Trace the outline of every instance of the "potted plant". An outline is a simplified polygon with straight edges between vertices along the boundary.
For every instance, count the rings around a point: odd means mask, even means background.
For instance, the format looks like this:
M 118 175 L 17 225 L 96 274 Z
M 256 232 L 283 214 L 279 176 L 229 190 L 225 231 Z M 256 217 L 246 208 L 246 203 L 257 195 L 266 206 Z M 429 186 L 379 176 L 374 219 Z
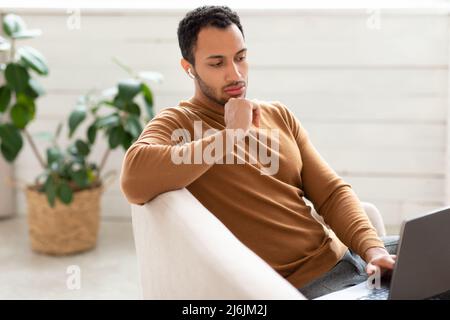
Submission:
M 152 92 L 145 80 L 161 81 L 161 75 L 153 72 L 143 72 L 136 74 L 127 68 L 133 77 L 120 81 L 116 87 L 106 90 L 99 94 L 90 93 L 81 97 L 67 120 L 69 141 L 68 146 L 64 149 L 60 147 L 57 141 L 61 131 L 61 124 L 51 138 L 51 144 L 46 150 L 47 154 L 45 170 L 37 177 L 35 183 L 27 188 L 28 217 L 32 247 L 36 251 L 57 254 L 64 254 L 86 250 L 95 246 L 99 224 L 100 200 L 104 181 L 108 174 L 103 175 L 104 167 L 111 150 L 118 148 L 126 150 L 136 141 L 142 131 L 142 123 L 154 117 Z M 93 146 L 100 133 L 107 139 L 108 147 L 98 163 L 89 158 Z M 75 133 L 78 127 L 85 123 L 85 133 L 76 137 Z M 144 109 L 138 102 L 139 97 L 143 101 Z M 145 115 L 142 109 L 146 110 Z
M 66 121 L 68 136 L 64 147 L 60 145 L 59 139 L 64 126 L 61 122 L 53 133 L 47 133 L 49 144 L 46 150 L 46 157 L 41 157 L 30 134 L 25 135 L 42 167 L 42 171 L 31 185 L 26 187 L 28 223 L 31 245 L 34 251 L 56 255 L 68 254 L 88 250 L 96 245 L 99 224 L 100 202 L 106 176 L 103 172 L 104 167 L 111 150 L 118 148 L 125 150 L 137 139 L 142 130 L 142 124 L 154 117 L 152 92 L 145 80 L 162 81 L 162 76 L 155 72 L 144 72 L 136 73 L 116 60 L 132 77 L 121 81 L 113 88 L 100 92 L 91 92 L 79 98 L 73 110 Z M 100 134 L 107 140 L 108 146 L 103 156 L 96 161 L 90 157 L 92 149 Z M 7 143 L 15 145 L 11 148 L 15 152 L 21 148 L 21 132 L 26 132 L 14 121 L 8 125 L 15 134 L 15 140 Z M 5 160 L 12 161 L 18 155 L 9 156 L 13 152 L 4 154 Z M 84 125 L 84 132 L 79 131 Z

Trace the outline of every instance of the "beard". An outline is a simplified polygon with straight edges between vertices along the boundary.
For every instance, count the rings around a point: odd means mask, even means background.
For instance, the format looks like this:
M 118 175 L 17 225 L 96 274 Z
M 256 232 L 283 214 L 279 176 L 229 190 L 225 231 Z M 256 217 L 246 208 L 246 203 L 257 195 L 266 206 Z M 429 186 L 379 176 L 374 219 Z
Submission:
M 217 96 L 214 91 L 214 89 L 206 84 L 199 76 L 197 72 L 196 73 L 195 78 L 198 82 L 200 89 L 205 96 L 214 102 L 222 106 L 226 106 L 225 105 L 231 97 L 227 98 L 225 98 L 221 96 Z M 246 95 L 246 90 L 243 95 L 244 99 Z M 246 86 L 247 84 L 248 80 L 245 84 Z

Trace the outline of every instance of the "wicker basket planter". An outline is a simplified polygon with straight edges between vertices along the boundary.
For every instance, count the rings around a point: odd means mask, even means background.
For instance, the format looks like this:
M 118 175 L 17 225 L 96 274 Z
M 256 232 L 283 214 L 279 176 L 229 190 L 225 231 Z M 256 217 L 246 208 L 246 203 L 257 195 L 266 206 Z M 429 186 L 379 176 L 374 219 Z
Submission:
M 68 207 L 57 199 L 53 208 L 48 204 L 45 193 L 38 192 L 35 187 L 28 187 L 26 191 L 29 233 L 30 240 L 32 249 L 37 252 L 53 255 L 66 255 L 81 252 L 91 249 L 96 246 L 99 227 L 100 211 L 100 205 L 102 190 L 102 186 L 98 186 L 90 189 L 86 189 L 74 192 L 73 201 Z

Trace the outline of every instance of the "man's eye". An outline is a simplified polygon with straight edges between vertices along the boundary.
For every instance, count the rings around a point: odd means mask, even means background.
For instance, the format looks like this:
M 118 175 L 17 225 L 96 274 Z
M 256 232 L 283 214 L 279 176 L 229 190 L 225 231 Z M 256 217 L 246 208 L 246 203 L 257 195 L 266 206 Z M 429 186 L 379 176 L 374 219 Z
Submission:
M 218 67 L 222 65 L 222 62 L 217 63 L 209 66 L 215 67 Z
M 246 56 L 243 56 L 239 58 L 239 61 L 241 61 L 245 60 Z

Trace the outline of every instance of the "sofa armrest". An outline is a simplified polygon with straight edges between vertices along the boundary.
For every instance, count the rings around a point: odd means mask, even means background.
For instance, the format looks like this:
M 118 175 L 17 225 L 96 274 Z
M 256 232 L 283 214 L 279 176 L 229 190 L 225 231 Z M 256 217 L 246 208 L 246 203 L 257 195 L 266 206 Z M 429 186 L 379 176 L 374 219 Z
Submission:
M 361 201 L 361 205 L 373 226 L 377 232 L 377 234 L 380 238 L 386 236 L 386 231 L 383 219 L 381 214 L 378 209 L 373 203 Z M 323 217 L 318 214 L 313 205 L 310 201 L 305 198 L 305 202 L 312 208 L 311 213 L 315 219 L 321 222 L 321 223 L 325 224 Z
M 143 295 L 144 299 L 305 299 L 301 293 L 257 255 L 236 238 L 225 225 L 204 207 L 186 188 L 162 193 L 144 206 L 132 205 L 132 222 Z
M 373 204 L 369 202 L 366 202 L 362 201 L 361 204 L 364 210 L 372 224 L 376 230 L 379 237 L 383 237 L 386 236 L 386 232 L 385 225 L 383 219 L 383 218 L 377 207 Z

